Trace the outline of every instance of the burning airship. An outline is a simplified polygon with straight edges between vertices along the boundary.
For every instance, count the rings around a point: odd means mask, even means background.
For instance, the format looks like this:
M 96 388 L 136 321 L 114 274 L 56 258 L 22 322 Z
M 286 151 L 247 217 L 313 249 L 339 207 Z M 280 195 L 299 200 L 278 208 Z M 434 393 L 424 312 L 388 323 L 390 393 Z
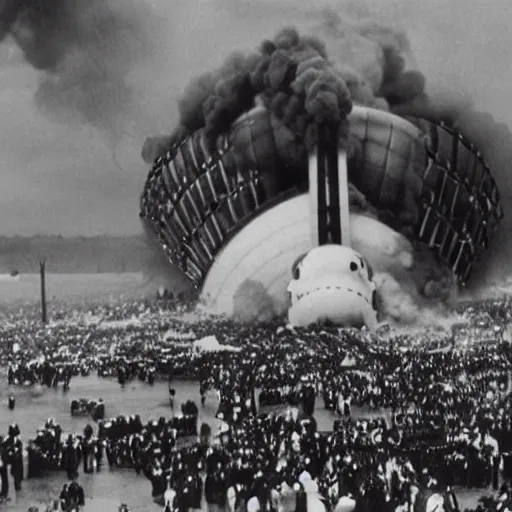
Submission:
M 291 324 L 302 325 L 326 320 L 339 325 L 374 327 L 387 304 L 385 290 L 390 280 L 414 294 L 419 302 L 448 300 L 455 284 L 464 286 L 480 256 L 488 248 L 503 216 L 498 189 L 478 149 L 462 134 L 446 123 L 409 115 L 407 106 L 424 98 L 424 80 L 414 71 L 407 71 L 403 62 L 389 48 L 384 52 L 388 63 L 378 91 L 371 92 L 346 71 L 332 64 L 321 42 L 286 28 L 253 55 L 233 57 L 220 72 L 206 75 L 192 84 L 187 93 L 193 105 L 182 106 L 181 124 L 172 136 L 147 139 L 143 152 L 144 161 L 152 163 L 141 198 L 141 217 L 156 236 L 163 251 L 200 290 L 210 311 L 235 316 L 240 296 L 252 294 L 271 306 L 273 315 L 287 314 Z M 255 297 L 251 313 L 258 314 Z

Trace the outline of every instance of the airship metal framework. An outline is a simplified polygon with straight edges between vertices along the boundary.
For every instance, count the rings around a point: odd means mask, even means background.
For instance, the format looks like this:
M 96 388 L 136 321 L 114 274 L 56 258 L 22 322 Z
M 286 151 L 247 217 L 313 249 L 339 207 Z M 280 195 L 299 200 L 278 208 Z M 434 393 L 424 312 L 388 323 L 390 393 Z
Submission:
M 236 159 L 230 153 L 232 149 L 228 135 L 220 136 L 214 148 L 208 147 L 200 130 L 174 146 L 166 155 L 156 161 L 148 175 L 141 198 L 141 217 L 151 228 L 170 261 L 179 267 L 195 286 L 200 288 L 217 254 L 236 233 L 252 219 L 274 205 L 299 193 L 298 189 L 292 187 L 276 196 L 269 190 L 260 170 L 254 166 L 247 172 L 242 172 Z M 443 123 L 437 124 L 414 118 L 414 124 L 428 126 L 423 132 L 425 160 L 421 177 L 422 187 L 419 219 L 414 228 L 413 237 L 427 244 L 456 274 L 461 284 L 465 284 L 469 278 L 473 267 L 487 248 L 503 216 L 498 188 L 479 151 L 457 131 Z M 391 122 L 389 136 L 386 159 L 393 142 L 393 127 Z M 459 212 L 461 204 L 470 205 Z M 369 128 L 364 125 L 365 135 Z M 378 113 L 380 117 L 390 114 Z

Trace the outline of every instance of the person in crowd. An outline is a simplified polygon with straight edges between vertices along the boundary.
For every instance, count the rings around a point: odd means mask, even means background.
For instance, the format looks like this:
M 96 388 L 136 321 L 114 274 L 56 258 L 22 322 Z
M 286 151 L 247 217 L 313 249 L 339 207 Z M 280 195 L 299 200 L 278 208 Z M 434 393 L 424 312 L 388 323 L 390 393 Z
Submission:
M 60 502 L 62 510 L 66 511 L 79 510 L 79 508 L 85 505 L 85 494 L 83 489 L 76 481 L 72 481 L 63 485 L 60 495 Z
M 68 480 L 73 480 L 78 477 L 78 473 L 79 459 L 81 454 L 79 450 L 80 444 L 79 440 L 75 438 L 70 434 L 67 439 L 65 444 L 63 456 L 63 462 L 67 476 Z
M 1 486 L 0 491 L 0 502 L 4 501 L 8 498 L 9 492 L 8 462 L 8 458 L 6 446 L 5 446 L 3 437 L 0 437 L 0 482 Z

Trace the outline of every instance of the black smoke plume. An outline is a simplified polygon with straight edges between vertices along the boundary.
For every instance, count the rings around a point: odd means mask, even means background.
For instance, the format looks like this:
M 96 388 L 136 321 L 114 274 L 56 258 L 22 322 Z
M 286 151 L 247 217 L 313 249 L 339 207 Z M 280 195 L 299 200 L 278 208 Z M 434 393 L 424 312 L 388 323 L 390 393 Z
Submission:
M 273 40 L 264 41 L 257 53 L 247 55 L 233 54 L 219 70 L 199 77 L 191 82 L 179 103 L 182 126 L 189 131 L 204 127 L 206 135 L 213 138 L 226 131 L 234 120 L 253 106 L 256 95 L 280 119 L 308 143 L 315 143 L 314 126 L 321 122 L 342 124 L 351 110 L 352 105 L 349 91 L 343 79 L 328 60 L 324 46 L 317 38 L 301 36 L 295 28 L 287 28 L 279 32 Z
M 408 58 L 411 52 L 408 38 L 405 32 L 391 28 L 372 20 L 350 21 L 341 17 L 339 13 L 327 8 L 320 15 L 320 23 L 315 29 L 325 36 L 330 58 L 334 65 L 341 73 L 349 87 L 353 101 L 359 104 L 388 111 L 393 106 L 401 106 L 425 95 L 426 80 L 422 73 L 413 69 L 409 69 Z
M 21 50 L 27 63 L 41 72 L 35 100 L 40 109 L 59 121 L 72 122 L 86 122 L 100 128 L 112 129 L 119 126 L 125 113 L 132 110 L 133 92 L 127 77 L 136 64 L 152 50 L 149 33 L 151 11 L 143 3 L 130 0 L 116 3 L 104 0 L 0 0 L 0 41 L 11 37 Z
M 406 69 L 406 60 L 403 55 L 407 49 L 406 38 L 377 24 L 366 23 L 352 29 L 352 33 L 372 44 L 378 56 L 373 83 L 358 72 L 343 55 L 328 53 L 325 43 L 316 37 L 301 35 L 296 28 L 284 28 L 271 40 L 264 40 L 258 51 L 247 55 L 239 52 L 231 54 L 219 69 L 202 74 L 191 81 L 178 102 L 180 117 L 180 124 L 172 135 L 147 139 L 143 151 L 143 160 L 149 163 L 166 152 L 172 145 L 196 130 L 203 128 L 207 137 L 213 140 L 220 134 L 226 132 L 234 120 L 253 106 L 257 98 L 291 129 L 309 148 L 316 143 L 318 123 L 334 123 L 339 127 L 342 137 L 348 133 L 347 117 L 354 103 L 388 110 L 390 105 L 399 106 L 412 101 L 424 94 L 425 80 L 421 73 Z M 341 19 L 336 13 L 328 12 L 323 22 L 325 30 L 334 40 L 345 37 Z

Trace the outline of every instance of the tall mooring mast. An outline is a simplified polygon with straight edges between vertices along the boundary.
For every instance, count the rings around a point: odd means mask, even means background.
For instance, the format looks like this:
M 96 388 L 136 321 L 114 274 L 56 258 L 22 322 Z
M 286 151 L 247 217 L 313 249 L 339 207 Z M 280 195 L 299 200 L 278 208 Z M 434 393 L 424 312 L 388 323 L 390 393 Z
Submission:
M 311 151 L 309 163 L 309 190 L 311 214 L 311 239 L 313 247 L 329 244 L 351 246 L 347 165 L 346 151 L 338 148 L 339 133 L 337 126 L 324 124 L 319 127 L 319 141 L 315 151 Z

